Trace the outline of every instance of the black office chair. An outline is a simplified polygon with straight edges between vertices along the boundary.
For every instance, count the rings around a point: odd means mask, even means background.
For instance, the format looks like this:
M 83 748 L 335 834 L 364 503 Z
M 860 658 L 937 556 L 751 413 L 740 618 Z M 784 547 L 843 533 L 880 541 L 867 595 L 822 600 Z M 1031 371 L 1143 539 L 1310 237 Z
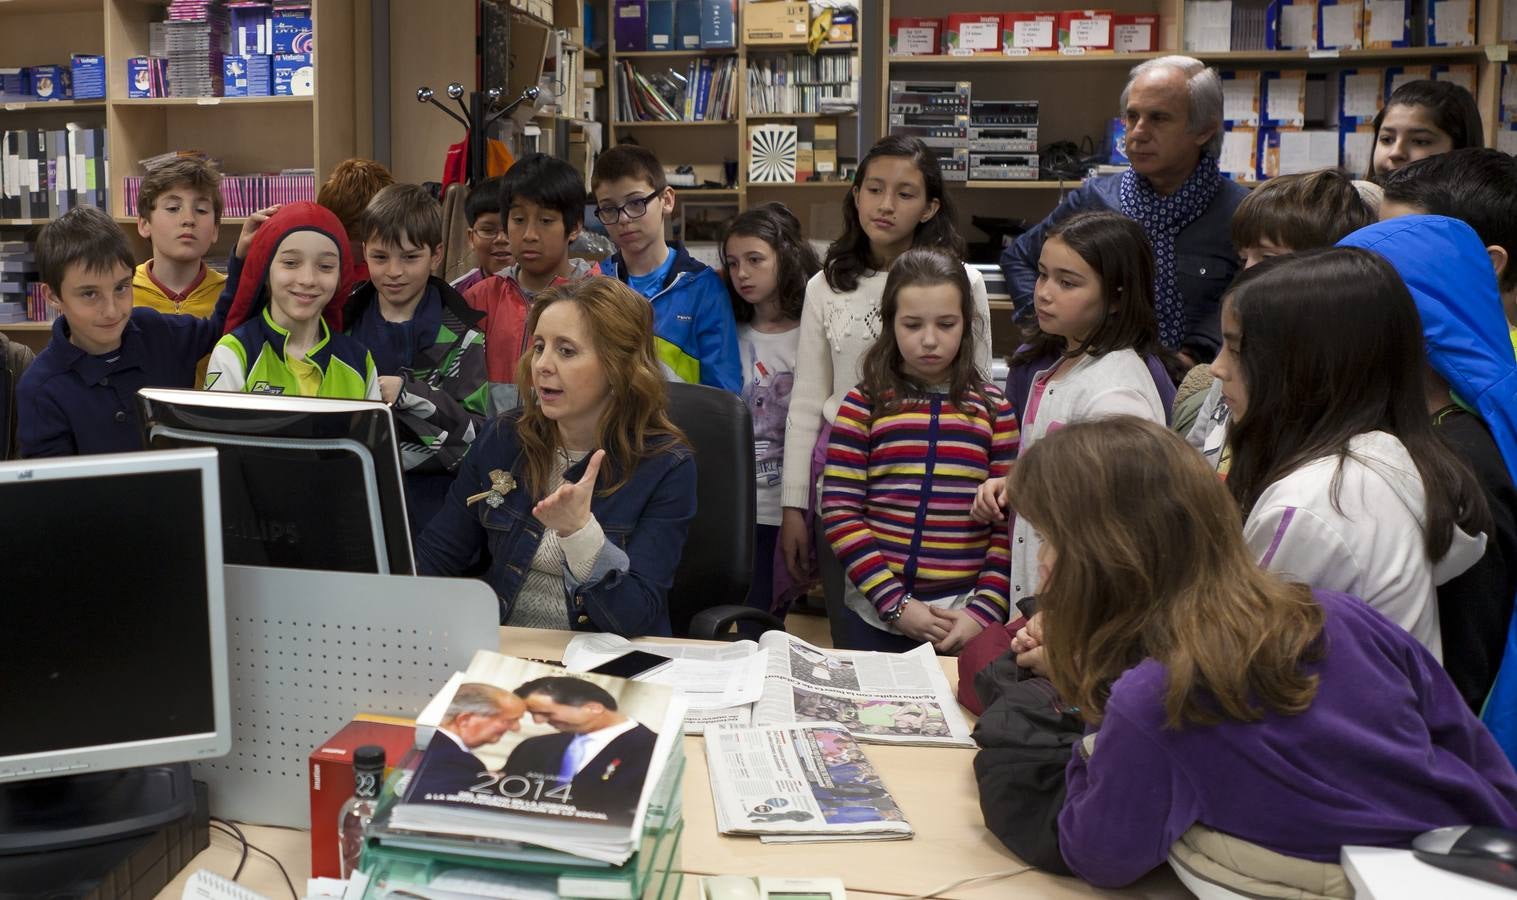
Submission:
M 783 622 L 768 613 L 744 606 L 753 572 L 755 506 L 755 467 L 751 418 L 744 402 L 735 394 L 709 386 L 672 382 L 668 384 L 669 417 L 684 432 L 694 452 L 697 469 L 697 508 L 667 600 L 674 634 L 702 638 L 721 638 L 735 622 L 757 621 L 761 630 L 783 629 Z

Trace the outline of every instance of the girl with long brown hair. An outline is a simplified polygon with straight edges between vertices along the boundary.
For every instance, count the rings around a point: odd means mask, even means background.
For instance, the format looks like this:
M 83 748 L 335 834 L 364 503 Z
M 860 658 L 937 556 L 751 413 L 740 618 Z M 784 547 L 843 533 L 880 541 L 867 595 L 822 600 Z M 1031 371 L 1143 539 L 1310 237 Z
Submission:
M 1152 289 L 1154 264 L 1150 244 L 1139 224 L 1125 216 L 1111 211 L 1074 214 L 1051 229 L 1040 253 L 1035 293 L 1036 329 L 1012 362 L 1045 359 L 1044 367 L 1034 376 L 1021 408 L 1021 446 L 1031 447 L 1046 434 L 1072 423 L 1119 414 L 1138 415 L 1163 424 L 1167 413 L 1145 359 L 1157 345 Z M 1011 523 L 1010 600 L 1014 604 L 1038 591 L 1035 557 L 1039 538 L 1020 518 Z M 981 486 L 973 512 L 977 519 L 999 526 L 1006 521 L 1005 480 L 991 477 Z
M 1490 514 L 1475 475 L 1436 435 L 1426 409 L 1424 336 L 1418 310 L 1397 270 L 1381 256 L 1360 248 L 1342 247 L 1277 256 L 1244 271 L 1225 296 L 1222 320 L 1224 346 L 1212 366 L 1230 410 L 1232 461 L 1227 484 L 1244 512 L 1244 537 L 1262 567 L 1319 587 L 1353 593 L 1402 626 L 1442 660 L 1442 644 L 1436 588 L 1481 560 L 1490 528 Z
M 1400 628 L 1354 597 L 1289 583 L 1259 568 L 1239 532 L 1237 506 L 1202 458 L 1165 427 L 1133 417 L 1119 417 L 1066 427 L 1022 454 L 1009 479 L 1012 504 L 1042 536 L 1040 609 L 1048 674 L 1064 702 L 1077 708 L 1095 737 L 1076 745 L 1066 775 L 1066 796 L 1058 820 L 1059 851 L 1072 871 L 1098 886 L 1125 886 L 1164 861 L 1171 845 L 1196 824 L 1295 859 L 1335 862 L 1343 844 L 1405 846 L 1422 831 L 1453 824 L 1517 825 L 1517 775 L 1431 654 Z
M 927 640 L 941 653 L 955 652 L 985 626 L 1006 621 L 1007 530 L 977 523 L 969 515 L 977 487 L 986 478 L 1004 475 L 1016 450 L 1018 423 L 1001 391 L 986 382 L 974 354 L 979 323 L 968 276 L 959 260 L 938 249 L 910 249 L 891 266 L 881 303 L 882 331 L 861 362 L 861 382 L 843 399 L 828 442 L 820 508 L 826 536 L 846 572 L 841 646 L 872 650 L 909 650 Z
M 647 301 L 616 280 L 594 278 L 555 288 L 538 296 L 526 323 L 531 343 L 517 366 L 522 406 L 498 418 L 472 446 L 443 509 L 421 537 L 417 549 L 418 571 L 431 575 L 463 575 L 488 551 L 491 566 L 485 576 L 501 600 L 501 624 L 611 631 L 625 635 L 668 635 L 671 630 L 666 598 L 695 507 L 696 467 L 682 435 L 667 416 L 665 383 L 654 352 L 652 311 Z

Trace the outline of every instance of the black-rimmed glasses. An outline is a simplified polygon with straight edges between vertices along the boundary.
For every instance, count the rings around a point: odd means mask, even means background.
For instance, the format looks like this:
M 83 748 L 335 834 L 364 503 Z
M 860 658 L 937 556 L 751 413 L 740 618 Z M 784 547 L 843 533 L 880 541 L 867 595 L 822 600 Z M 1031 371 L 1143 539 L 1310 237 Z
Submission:
M 608 226 L 616 224 L 624 214 L 629 221 L 643 217 L 647 213 L 648 204 L 661 194 L 663 190 L 656 190 L 643 197 L 635 197 L 620 206 L 610 205 L 597 206 L 596 217 L 602 223 Z

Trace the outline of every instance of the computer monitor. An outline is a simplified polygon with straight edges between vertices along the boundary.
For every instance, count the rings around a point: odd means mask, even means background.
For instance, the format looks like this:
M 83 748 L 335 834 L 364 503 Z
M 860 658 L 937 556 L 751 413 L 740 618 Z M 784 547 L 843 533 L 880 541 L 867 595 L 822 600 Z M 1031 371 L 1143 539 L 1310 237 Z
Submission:
M 139 404 L 147 445 L 153 449 L 198 446 L 216 447 L 220 452 L 224 558 L 230 564 L 410 575 L 415 574 L 397 437 L 390 408 L 376 402 L 150 388 L 139 391 Z
M 82 845 L 156 828 L 188 813 L 193 799 L 186 765 L 162 765 L 226 755 L 231 739 L 217 453 L 203 449 L 0 463 L 0 631 L 6 646 L 0 657 L 0 855 Z

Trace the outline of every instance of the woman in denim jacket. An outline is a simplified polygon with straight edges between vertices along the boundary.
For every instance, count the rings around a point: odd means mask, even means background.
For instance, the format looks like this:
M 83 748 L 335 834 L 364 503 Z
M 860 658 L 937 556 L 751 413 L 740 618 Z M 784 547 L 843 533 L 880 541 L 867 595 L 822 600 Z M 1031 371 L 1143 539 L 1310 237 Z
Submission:
M 523 405 L 490 423 L 466 456 L 444 507 L 418 541 L 417 562 L 422 575 L 462 575 L 474 568 L 484 554 L 490 563 L 485 578 L 499 596 L 502 625 L 608 631 L 627 636 L 671 634 L 667 598 L 696 502 L 696 466 L 683 436 L 666 415 L 665 385 L 653 349 L 652 312 L 648 302 L 615 279 L 594 278 L 553 289 L 538 296 L 526 322 L 531 341 L 516 370 Z

